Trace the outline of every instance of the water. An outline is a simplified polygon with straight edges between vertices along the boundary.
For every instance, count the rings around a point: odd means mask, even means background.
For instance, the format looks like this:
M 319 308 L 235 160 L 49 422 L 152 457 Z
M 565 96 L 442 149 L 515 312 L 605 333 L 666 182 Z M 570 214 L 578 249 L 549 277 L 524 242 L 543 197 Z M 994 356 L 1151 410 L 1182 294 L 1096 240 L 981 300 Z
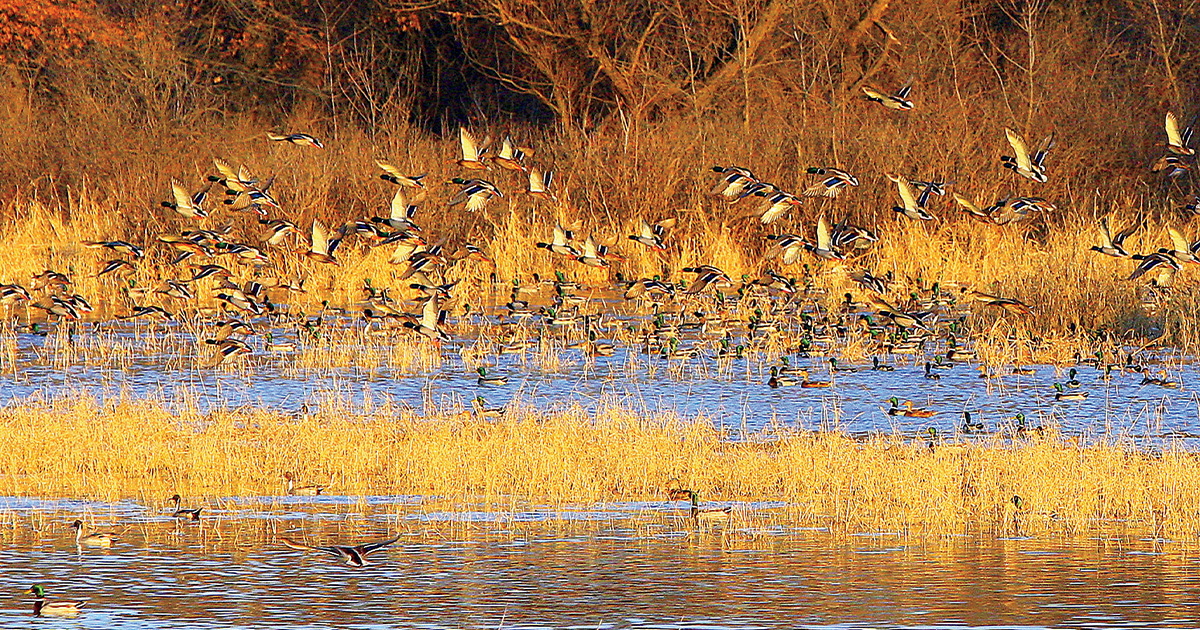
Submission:
M 238 367 L 202 368 L 211 349 L 202 342 L 206 329 L 178 323 L 154 330 L 145 325 L 108 322 L 74 335 L 70 354 L 65 336 L 13 335 L 14 368 L 0 373 L 0 404 L 36 396 L 74 395 L 155 397 L 170 401 L 187 398 L 203 409 L 249 405 L 297 413 L 305 404 L 314 409 L 330 397 L 365 406 L 371 397 L 419 408 L 427 404 L 460 404 L 482 395 L 490 405 L 503 405 L 515 399 L 546 409 L 578 403 L 590 410 L 609 400 L 651 412 L 669 410 L 686 417 L 702 416 L 736 434 L 780 426 L 806 429 L 835 428 L 854 434 L 897 431 L 911 435 L 932 426 L 944 434 L 955 433 L 966 410 L 993 431 L 1013 426 L 1016 414 L 1024 414 L 1031 425 L 1057 425 L 1065 434 L 1087 438 L 1117 435 L 1156 442 L 1165 436 L 1189 439 L 1200 434 L 1200 403 L 1195 388 L 1200 376 L 1195 362 L 1166 354 L 1143 354 L 1148 366 L 1164 370 L 1181 388 L 1142 385 L 1142 374 L 1115 371 L 1107 381 L 1095 367 L 1080 366 L 1078 378 L 1088 400 L 1056 402 L 1052 383 L 1068 380 L 1065 371 L 1048 365 L 1033 365 L 1034 374 L 979 378 L 977 364 L 961 363 L 930 381 L 921 369 L 927 357 L 886 356 L 896 372 L 873 372 L 868 364 L 857 364 L 858 373 L 831 373 L 825 357 L 793 358 L 793 365 L 810 369 L 814 380 L 833 380 L 833 388 L 766 387 L 771 365 L 779 365 L 779 354 L 753 354 L 745 359 L 716 359 L 716 341 L 686 335 L 680 346 L 698 349 L 697 357 L 674 361 L 619 345 L 615 356 L 587 358 L 578 350 L 557 350 L 555 362 L 542 360 L 534 350 L 521 354 L 498 354 L 495 346 L 468 336 L 443 346 L 440 364 L 427 369 L 395 362 L 390 356 L 395 347 L 425 343 L 404 332 L 387 339 L 362 335 L 362 322 L 331 318 L 344 334 L 331 346 L 323 346 L 321 368 L 299 360 L 312 349 L 294 327 L 258 320 L 257 352 Z M 939 412 L 930 420 L 886 414 L 891 396 Z M 474 367 L 482 362 L 492 373 L 509 377 L 506 385 L 478 385 Z M 262 351 L 262 336 L 273 330 L 276 343 L 295 344 L 297 349 L 273 353 Z
M 696 530 L 684 514 L 663 503 L 611 504 L 558 508 L 524 504 L 503 512 L 484 506 L 437 506 L 413 497 L 286 497 L 219 500 L 200 525 L 173 523 L 163 508 L 128 503 L 92 504 L 0 499 L 7 509 L 0 553 L 0 627 L 30 627 L 30 609 L 17 593 L 37 581 L 46 585 L 50 598 L 87 597 L 89 602 L 77 619 L 39 621 L 36 626 L 65 628 L 796 628 L 1196 627 L 1200 622 L 1200 565 L 1188 545 L 1122 532 L 1094 538 L 995 538 L 973 534 L 929 538 L 888 532 L 832 533 L 823 528 L 788 525 L 780 506 L 745 504 L 731 527 Z M 399 544 L 371 556 L 365 568 L 348 567 L 329 554 L 297 552 L 278 543 L 279 534 L 327 544 L 379 540 L 393 532 L 403 534 Z M 113 549 L 76 549 L 67 522 L 82 511 L 95 515 L 98 526 L 122 536 Z

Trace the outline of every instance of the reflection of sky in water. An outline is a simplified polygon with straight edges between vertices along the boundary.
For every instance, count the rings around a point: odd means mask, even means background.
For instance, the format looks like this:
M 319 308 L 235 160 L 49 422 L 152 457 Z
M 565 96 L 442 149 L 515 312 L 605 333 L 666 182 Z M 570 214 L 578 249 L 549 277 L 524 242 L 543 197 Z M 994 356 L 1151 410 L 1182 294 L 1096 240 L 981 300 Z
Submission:
M 483 506 L 433 504 L 405 497 L 264 497 L 211 500 L 204 507 L 213 514 L 199 525 L 174 522 L 162 506 L 0 498 L 0 507 L 10 511 L 0 550 L 0 582 L 9 594 L 0 605 L 0 627 L 107 629 L 182 628 L 646 628 L 1089 627 L 1196 627 L 1200 621 L 1200 584 L 1186 543 L 1148 539 L 1131 532 L 1095 540 L 1046 537 L 906 536 L 882 530 L 835 535 L 820 527 L 795 527 L 779 517 L 780 504 L 738 504 L 739 521 L 726 531 L 694 529 L 680 507 L 665 501 L 554 507 L 519 502 L 496 513 Z M 398 544 L 370 556 L 366 568 L 349 568 L 330 555 L 286 549 L 276 537 L 288 536 L 319 544 L 364 542 L 400 534 Z M 45 584 L 51 599 L 88 598 L 82 614 L 71 620 L 31 620 L 31 606 L 17 593 L 35 582 Z M 76 549 L 68 523 L 77 513 L 122 539 L 110 549 Z
M 383 398 L 420 409 L 426 403 L 464 403 L 480 394 L 492 405 L 503 405 L 517 396 L 523 403 L 551 409 L 577 404 L 589 409 L 613 402 L 648 412 L 670 410 L 686 417 L 701 415 L 735 433 L 779 426 L 812 429 L 835 426 L 852 433 L 900 431 L 911 434 L 932 425 L 945 435 L 960 425 L 964 409 L 992 429 L 1023 412 L 1031 425 L 1057 423 L 1068 434 L 1089 437 L 1108 435 L 1155 438 L 1169 433 L 1200 434 L 1195 363 L 1172 363 L 1167 375 L 1183 384 L 1179 390 L 1141 384 L 1141 374 L 1116 374 L 1106 384 L 1094 368 L 1080 367 L 1079 379 L 1091 396 L 1082 402 L 1055 402 L 1052 383 L 1068 379 L 1051 366 L 1036 366 L 1036 375 L 980 379 L 973 365 L 963 364 L 942 372 L 939 381 L 927 380 L 913 358 L 892 357 L 895 373 L 864 371 L 834 375 L 834 388 L 766 387 L 770 365 L 760 360 L 735 360 L 722 366 L 708 356 L 682 362 L 619 351 L 616 356 L 585 362 L 579 350 L 563 350 L 557 371 L 543 371 L 535 360 L 520 361 L 519 355 L 491 355 L 489 373 L 509 376 L 507 385 L 479 386 L 453 344 L 444 349 L 442 367 L 429 374 L 402 373 L 390 367 L 296 369 L 287 354 L 256 353 L 247 369 L 199 369 L 191 348 L 177 341 L 173 352 L 138 357 L 121 368 L 96 366 L 95 359 L 63 366 L 51 365 L 47 338 L 24 334 L 17 336 L 19 371 L 0 374 L 0 403 L 35 396 L 48 398 L 67 393 L 88 393 L 99 397 L 121 395 L 174 399 L 189 397 L 203 410 L 219 407 L 258 406 L 291 412 L 333 397 L 353 405 Z M 939 411 L 931 420 L 885 414 L 890 396 Z M 826 359 L 793 359 L 793 364 L 811 369 L 814 381 L 829 379 Z M 116 337 L 124 343 L 135 343 L 127 332 Z M 285 332 L 276 341 L 293 341 Z M 411 337 L 400 336 L 400 343 L 412 343 Z

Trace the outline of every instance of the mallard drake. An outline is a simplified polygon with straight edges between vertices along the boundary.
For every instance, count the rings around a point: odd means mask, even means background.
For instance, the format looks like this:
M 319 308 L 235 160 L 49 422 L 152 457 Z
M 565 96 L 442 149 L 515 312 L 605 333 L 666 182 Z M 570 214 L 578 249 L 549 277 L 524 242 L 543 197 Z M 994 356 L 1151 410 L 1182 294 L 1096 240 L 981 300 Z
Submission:
M 397 536 L 387 540 L 351 546 L 342 545 L 316 546 L 299 542 L 287 537 L 280 537 L 286 546 L 293 549 L 305 551 L 319 551 L 331 554 L 341 559 L 347 564 L 354 567 L 363 567 L 368 564 L 367 557 L 374 552 L 387 547 L 397 542 L 401 536 Z
M 1084 391 L 1065 391 L 1063 385 L 1060 383 L 1054 383 L 1054 387 L 1056 391 L 1055 400 L 1060 401 L 1076 401 L 1088 399 L 1088 392 Z
M 315 496 L 320 495 L 329 487 L 325 485 L 316 485 L 318 484 L 300 486 L 294 485 L 297 478 L 292 472 L 284 472 L 283 476 L 286 482 L 286 494 L 297 496 Z
M 172 179 L 171 184 L 173 196 L 173 201 L 161 201 L 161 206 L 175 210 L 180 215 L 190 219 L 200 220 L 208 217 L 208 212 L 202 208 L 202 204 L 208 194 L 209 186 L 192 195 L 178 180 Z
M 893 95 L 886 94 L 872 87 L 864 85 L 860 88 L 868 101 L 875 102 L 880 104 L 889 109 L 901 111 L 905 111 L 913 109 L 914 105 L 908 98 L 912 88 L 912 81 L 911 79 Z
M 405 321 L 402 325 L 437 343 L 450 340 L 450 335 L 441 328 L 443 313 L 440 307 L 440 301 L 436 293 L 424 302 L 420 319 L 416 321 Z
M 858 371 L 857 368 L 841 365 L 839 365 L 836 358 L 832 357 L 829 358 L 830 370 L 832 372 L 844 372 L 853 373 Z
M 173 503 L 175 508 L 172 517 L 179 519 L 189 519 L 192 521 L 199 521 L 203 507 L 190 509 L 180 507 L 182 499 L 179 494 L 174 494 L 170 499 Z
M 802 196 L 809 197 L 821 196 L 829 198 L 837 198 L 843 189 L 849 186 L 858 186 L 859 182 L 854 176 L 847 172 L 836 168 L 828 167 L 809 167 L 807 173 L 822 176 L 820 180 L 805 190 Z
M 312 243 L 310 249 L 304 252 L 305 257 L 322 264 L 341 265 L 333 255 L 342 238 L 330 240 L 328 230 L 325 225 L 318 220 L 314 220 L 312 227 Z
M 607 252 L 607 248 L 598 247 L 590 234 L 585 241 L 583 251 L 575 257 L 576 261 L 587 266 L 603 268 L 611 266 L 609 262 L 604 256 Z
M 107 548 L 112 546 L 119 538 L 115 534 L 106 532 L 95 532 L 84 535 L 83 531 L 83 522 L 77 519 L 70 525 L 75 531 L 75 539 L 77 546 L 102 547 Z
M 404 187 L 396 188 L 389 205 L 389 217 L 372 217 L 370 222 L 408 233 L 421 233 L 421 228 L 412 221 L 420 202 L 424 200 L 424 189 L 419 190 L 420 196 L 410 198 L 404 191 Z
M 472 411 L 476 418 L 499 418 L 503 416 L 506 410 L 504 407 L 486 407 L 486 401 L 483 397 L 477 396 L 472 401 Z
M 941 375 L 933 371 L 933 365 L 930 361 L 926 361 L 924 367 L 924 378 L 931 380 L 939 380 L 941 377 Z
M 115 240 L 113 241 L 81 241 L 84 246 L 90 248 L 102 248 L 129 255 L 136 259 L 144 258 L 144 251 L 142 248 L 123 240 Z
M 553 229 L 552 239 L 549 243 L 543 242 L 536 242 L 536 247 L 550 251 L 552 253 L 576 260 L 583 254 L 569 242 L 573 234 L 564 228 L 561 224 L 556 224 Z
M 1175 227 L 1169 225 L 1168 230 L 1169 237 L 1172 242 L 1172 248 L 1171 252 L 1176 261 L 1183 263 L 1189 262 L 1200 264 L 1200 260 L 1193 251 L 1193 243 L 1183 236 L 1183 234 Z
M 268 352 L 294 352 L 296 349 L 296 343 L 282 343 L 275 340 L 273 333 L 268 332 L 265 337 L 264 349 Z
M 509 380 L 507 376 L 497 376 L 495 375 L 489 376 L 486 367 L 480 366 L 476 371 L 479 375 L 477 382 L 480 385 L 502 385 L 507 384 Z
M 733 282 L 728 274 L 712 265 L 703 265 L 694 267 L 685 267 L 681 271 L 685 273 L 696 273 L 696 278 L 684 291 L 684 295 L 693 295 L 701 293 L 711 288 L 718 288 L 731 286 Z
M 159 306 L 147 306 L 134 304 L 129 315 L 116 315 L 117 319 L 124 320 L 130 320 L 142 318 L 156 318 L 164 322 L 174 319 L 174 315 Z
M 486 138 L 482 145 L 478 144 L 474 136 L 464 128 L 459 128 L 461 156 L 456 162 L 459 166 L 471 170 L 489 170 L 485 157 L 491 138 Z
M 799 384 L 798 380 L 790 375 L 782 374 L 777 366 L 772 366 L 771 371 L 771 375 L 767 383 L 771 388 L 786 387 L 794 386 Z
M 898 398 L 893 396 L 887 400 L 892 405 L 887 411 L 888 415 L 898 416 L 926 418 L 936 415 L 936 411 L 914 407 L 912 401 L 905 401 L 904 405 L 900 407 Z
M 100 278 L 109 275 L 121 278 L 126 278 L 136 271 L 136 267 L 133 263 L 123 259 L 113 259 L 107 261 L 95 277 Z
M 1158 287 L 1169 287 L 1173 282 L 1175 275 L 1181 268 L 1180 262 L 1176 259 L 1171 251 L 1161 248 L 1156 252 L 1148 255 L 1138 254 L 1131 254 L 1130 259 L 1141 261 L 1126 280 L 1135 280 L 1153 270 L 1157 269 L 1158 273 L 1152 281 Z
M 682 490 L 690 500 L 691 504 L 690 513 L 693 520 L 698 524 L 702 522 L 711 522 L 728 520 L 731 516 L 732 512 L 732 506 L 714 507 L 716 506 L 701 506 L 698 499 L 698 493 L 692 490 Z
M 896 183 L 898 187 L 902 205 L 893 207 L 894 211 L 914 220 L 932 220 L 935 218 L 924 209 L 932 189 L 928 188 L 918 196 L 907 178 L 891 173 L 885 175 L 891 180 Z
M 963 424 L 960 429 L 962 433 L 969 435 L 981 435 L 986 433 L 986 428 L 984 422 L 973 422 L 969 411 L 964 411 L 963 415 L 964 419 Z
M 1045 429 L 1040 425 L 1036 427 L 1030 427 L 1027 423 L 1026 416 L 1022 413 L 1018 413 L 1015 418 L 1016 424 L 1014 431 L 1017 437 L 1030 437 L 1035 435 L 1039 437 L 1044 437 L 1045 433 Z
M 268 132 L 267 136 L 271 141 L 280 142 L 288 142 L 295 145 L 324 149 L 323 143 L 313 136 L 307 133 L 299 133 L 277 134 Z
M 451 178 L 450 183 L 460 185 L 460 189 L 448 203 L 451 208 L 456 205 L 463 204 L 465 209 L 470 212 L 476 212 L 482 210 L 493 198 L 505 196 L 492 182 L 480 179 L 466 179 L 459 177 Z
M 34 597 L 33 612 L 35 616 L 73 616 L 78 614 L 81 608 L 87 604 L 87 600 L 65 601 L 50 601 L 46 599 L 44 587 L 40 584 L 35 584 L 22 593 Z
M 844 260 L 845 257 L 834 249 L 832 242 L 829 225 L 824 214 L 821 214 L 817 222 L 816 231 L 817 241 L 815 245 L 808 243 L 804 243 L 804 249 L 818 257 L 825 260 Z
M 742 198 L 746 188 L 755 184 L 759 181 L 749 169 L 736 166 L 713 166 L 711 170 L 721 176 L 710 191 L 709 195 L 722 197 L 728 201 L 735 201 Z
M 753 195 L 765 197 L 765 202 L 756 210 L 752 210 L 751 214 L 758 214 L 760 222 L 765 225 L 773 222 L 784 215 L 788 211 L 803 204 L 802 199 L 773 186 L 754 191 Z
M 1025 140 L 1013 130 L 1005 128 L 1006 137 L 1015 154 L 1014 156 L 1002 156 L 1001 161 L 1003 166 L 1022 176 L 1040 183 L 1047 182 L 1045 171 L 1044 161 L 1048 153 L 1054 146 L 1054 133 L 1042 141 L 1036 153 L 1031 156 Z
M 406 175 L 390 162 L 376 158 L 374 163 L 385 172 L 378 177 L 383 180 L 388 181 L 403 187 L 412 188 L 424 188 L 423 180 L 428 174 L 414 175 Z
M 233 361 L 249 355 L 253 354 L 253 349 L 245 342 L 233 339 L 224 339 L 213 343 L 216 345 L 216 352 L 208 361 L 204 366 L 210 368 L 216 368 L 225 363 Z
M 259 219 L 258 223 L 264 227 L 259 240 L 271 246 L 279 246 L 283 244 L 286 237 L 289 233 L 300 234 L 300 232 L 296 225 L 289 221 L 280 219 L 276 220 Z
M 768 254 L 768 258 L 780 258 L 785 265 L 795 264 L 799 259 L 800 252 L 804 251 L 805 242 L 802 238 L 795 234 L 788 233 L 777 235 L 768 235 L 766 238 L 773 243 L 771 250 Z
M 1178 120 L 1176 116 L 1173 112 L 1167 111 L 1165 119 L 1165 129 L 1167 136 L 1167 141 L 1166 146 L 1169 151 L 1178 155 L 1187 156 L 1191 156 L 1195 154 L 1195 150 L 1189 146 L 1193 133 L 1193 125 L 1189 125 L 1181 132 Z
M 1070 379 L 1063 383 L 1065 387 L 1073 389 L 1081 387 L 1081 382 L 1077 380 L 1077 370 L 1074 368 L 1070 368 L 1068 374 L 1069 378 Z
M 1110 256 L 1118 258 L 1125 258 L 1131 255 L 1123 246 L 1124 241 L 1135 231 L 1142 225 L 1140 220 L 1135 222 L 1114 236 L 1111 235 L 1107 222 L 1107 215 L 1099 219 L 1101 242 L 1100 246 L 1092 246 L 1089 251 L 1095 251 Z
M 880 362 L 879 357 L 875 356 L 873 359 L 872 371 L 876 371 L 891 372 L 895 370 L 894 366 Z

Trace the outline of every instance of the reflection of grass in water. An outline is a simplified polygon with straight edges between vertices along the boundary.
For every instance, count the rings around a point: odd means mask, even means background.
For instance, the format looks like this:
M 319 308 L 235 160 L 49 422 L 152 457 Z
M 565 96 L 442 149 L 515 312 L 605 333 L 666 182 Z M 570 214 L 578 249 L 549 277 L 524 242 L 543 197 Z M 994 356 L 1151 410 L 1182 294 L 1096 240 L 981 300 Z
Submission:
M 574 407 L 549 412 L 518 405 L 495 423 L 473 420 L 468 411 L 448 406 L 418 414 L 383 401 L 367 410 L 330 401 L 317 414 L 290 416 L 250 408 L 202 415 L 185 402 L 92 404 L 78 399 L 13 405 L 1 414 L 0 493 L 14 495 L 133 497 L 152 502 L 176 492 L 189 496 L 280 494 L 282 472 L 295 471 L 305 483 L 331 484 L 329 492 L 339 494 L 415 494 L 498 503 L 520 496 L 559 504 L 630 500 L 664 500 L 667 481 L 674 478 L 713 501 L 756 499 L 787 501 L 791 520 L 844 527 L 911 527 L 949 533 L 971 527 L 1009 532 L 1015 519 L 1022 528 L 1041 526 L 1075 532 L 1124 520 L 1153 526 L 1172 535 L 1195 532 L 1200 492 L 1192 482 L 1200 472 L 1200 463 L 1190 454 L 1171 449 L 1157 455 L 1139 452 L 1117 441 L 1081 447 L 1050 432 L 1046 438 L 1013 440 L 995 435 L 973 443 L 927 446 L 926 440 L 884 435 L 858 440 L 838 433 L 778 432 L 735 444 L 704 419 L 685 419 L 669 414 L 644 415 L 616 405 L 603 406 L 593 417 Z M 1008 507 L 1016 494 L 1024 500 L 1020 511 Z

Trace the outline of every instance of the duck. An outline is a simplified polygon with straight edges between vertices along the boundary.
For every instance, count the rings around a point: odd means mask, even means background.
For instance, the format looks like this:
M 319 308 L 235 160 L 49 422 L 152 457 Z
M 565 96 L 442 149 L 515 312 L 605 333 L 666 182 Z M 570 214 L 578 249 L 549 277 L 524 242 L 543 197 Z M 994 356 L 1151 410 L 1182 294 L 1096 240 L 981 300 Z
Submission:
M 1164 125 L 1167 136 L 1166 148 L 1172 153 L 1183 156 L 1191 156 L 1195 154 L 1195 150 L 1189 146 L 1193 133 L 1193 126 L 1190 125 L 1181 131 L 1177 117 L 1173 112 L 1167 111 Z
M 926 418 L 936 415 L 936 411 L 920 408 L 913 407 L 912 401 L 905 401 L 904 405 L 900 407 L 898 398 L 893 396 L 887 400 L 891 403 L 891 407 L 887 411 L 888 415 L 897 416 Z
M 859 186 L 859 181 L 853 175 L 841 169 L 830 167 L 809 167 L 806 173 L 822 176 L 820 180 L 813 184 L 803 192 L 803 197 L 823 197 L 836 199 L 847 186 Z
M 489 376 L 486 367 L 481 366 L 476 370 L 479 375 L 477 382 L 480 385 L 502 385 L 507 384 L 509 380 L 507 376 Z
M 506 410 L 504 407 L 487 407 L 485 398 L 478 396 L 472 399 L 472 410 L 476 418 L 499 418 L 503 416 Z
M 831 372 L 844 372 L 853 373 L 858 371 L 857 368 L 847 366 L 839 365 L 836 358 L 832 357 L 829 359 L 830 369 Z
M 553 181 L 554 171 L 543 172 L 539 167 L 533 167 L 528 170 L 528 183 L 525 193 L 532 197 L 546 201 L 557 201 L 557 197 L 551 192 L 550 187 Z
M 189 519 L 193 521 L 199 521 L 202 507 L 198 508 L 190 509 L 180 507 L 182 499 L 179 494 L 174 494 L 169 500 L 173 502 L 175 510 L 172 515 L 173 518 L 184 519 Z
M 440 307 L 441 302 L 436 294 L 426 300 L 422 306 L 422 312 L 420 318 L 416 321 L 403 321 L 403 326 L 412 330 L 437 344 L 450 340 L 450 334 L 441 328 L 441 321 L 443 312 Z
M 293 343 L 281 343 L 274 341 L 273 333 L 267 332 L 266 337 L 265 350 L 269 352 L 292 352 L 296 350 L 296 345 Z
M 828 223 L 825 218 L 825 214 L 821 214 L 818 220 L 817 227 L 817 240 L 816 244 L 804 243 L 803 246 L 805 250 L 824 260 L 844 260 L 845 256 L 837 251 L 833 244 Z
M 684 490 L 682 491 L 690 500 L 691 504 L 690 513 L 693 520 L 698 524 L 705 522 L 726 521 L 730 519 L 732 512 L 732 506 L 714 507 L 716 506 L 700 506 L 698 498 L 698 493 L 692 490 Z
M 908 179 L 896 174 L 888 173 L 887 177 L 897 184 L 899 191 L 902 205 L 893 207 L 894 211 L 912 220 L 929 221 L 935 219 L 925 208 L 931 189 L 927 187 L 918 197 Z
M 874 371 L 891 372 L 895 370 L 894 366 L 880 362 L 878 355 L 873 358 L 873 364 L 871 369 Z
M 771 371 L 771 375 L 767 383 L 772 388 L 795 386 L 799 384 L 798 380 L 792 376 L 786 374 L 782 374 L 777 366 L 772 366 Z
M 1015 430 L 1016 437 L 1029 437 L 1035 435 L 1039 437 L 1043 437 L 1045 433 L 1045 429 L 1040 425 L 1036 427 L 1032 427 L 1028 426 L 1026 418 L 1023 413 L 1018 413 L 1015 419 L 1017 423 Z
M 1166 388 L 1178 388 L 1180 382 L 1168 379 L 1165 371 L 1158 372 L 1156 376 L 1152 377 L 1149 370 L 1146 369 L 1142 372 L 1144 377 L 1141 383 L 1143 385 L 1154 385 Z
M 297 478 L 292 472 L 286 472 L 282 475 L 286 481 L 286 492 L 288 495 L 301 496 L 314 496 L 321 495 L 328 486 L 315 484 L 311 485 L 297 486 L 293 484 Z
M 516 145 L 513 141 L 510 135 L 506 135 L 503 140 L 499 152 L 492 158 L 492 162 L 507 170 L 525 172 L 527 168 L 524 162 L 526 157 L 532 155 L 533 150 L 527 147 L 521 147 Z
M 314 220 L 311 231 L 312 237 L 312 244 L 309 250 L 304 252 L 304 256 L 321 264 L 339 265 L 340 264 L 332 254 L 343 239 L 340 237 L 330 240 L 328 230 L 324 224 L 318 220 Z
M 370 554 L 387 547 L 397 542 L 402 536 L 398 535 L 393 538 L 381 541 L 350 546 L 344 545 L 315 546 L 306 544 L 287 537 L 280 537 L 286 547 L 304 551 L 319 551 L 331 554 L 341 559 L 348 565 L 359 568 L 368 565 L 367 558 Z
M 70 525 L 75 531 L 75 539 L 77 546 L 101 547 L 106 548 L 111 547 L 119 538 L 114 534 L 106 532 L 95 532 L 85 535 L 83 532 L 83 521 L 77 519 Z
M 888 109 L 900 111 L 907 111 L 913 109 L 914 105 L 908 98 L 912 88 L 912 82 L 911 79 L 893 95 L 886 94 L 870 86 L 864 85 L 860 88 L 865 96 L 866 100 L 880 104 Z
M 1015 375 L 1027 376 L 1031 376 L 1036 374 L 1036 370 L 1032 368 L 1016 366 L 1011 370 L 1010 374 Z
M 1070 368 L 1068 372 L 1069 379 L 1063 383 L 1064 387 L 1075 389 L 1081 387 L 1081 382 L 1077 380 L 1077 370 L 1074 368 Z
M 183 217 L 196 220 L 206 219 L 210 214 L 201 205 L 206 198 L 209 188 L 208 186 L 194 194 L 190 193 L 178 180 L 172 179 L 171 184 L 173 201 L 161 201 L 161 206 L 172 209 Z
M 629 239 L 642 244 L 655 251 L 666 251 L 666 246 L 664 240 L 666 230 L 674 227 L 676 222 L 676 218 L 668 218 L 651 225 L 643 219 L 639 219 L 639 229 L 638 234 L 628 236 Z
M 961 428 L 961 432 L 968 435 L 981 435 L 986 433 L 986 425 L 982 422 L 973 422 L 969 411 L 964 411 L 963 415 L 964 419 L 963 424 Z
M 269 140 L 277 142 L 286 142 L 300 146 L 306 146 L 314 148 L 325 149 L 324 144 L 317 138 L 307 133 L 274 134 L 269 132 L 267 136 Z
M 1058 401 L 1077 401 L 1087 399 L 1089 394 L 1085 391 L 1066 391 L 1061 383 L 1054 383 L 1054 387 L 1056 391 L 1055 398 Z
M 400 186 L 410 188 L 424 188 L 423 180 L 428 174 L 414 175 L 406 175 L 392 163 L 383 159 L 375 158 L 375 163 L 384 173 L 378 176 L 385 181 L 388 181 Z
M 460 190 L 451 198 L 447 205 L 452 206 L 463 204 L 465 209 L 470 212 L 478 212 L 488 205 L 493 199 L 505 196 L 495 184 L 489 181 L 481 179 L 467 179 L 459 177 L 451 178 L 450 183 L 460 186 Z
M 1124 241 L 1140 227 L 1141 221 L 1135 222 L 1115 235 L 1111 235 L 1106 216 L 1102 216 L 1099 220 L 1101 243 L 1090 247 L 1090 251 L 1095 251 L 1105 255 L 1117 258 L 1127 258 L 1132 255 L 1123 246 Z
M 472 134 L 465 127 L 459 127 L 459 133 L 461 156 L 455 163 L 468 170 L 491 170 L 486 161 L 486 155 L 491 139 L 486 137 L 481 146 Z
M 1022 176 L 1043 184 L 1048 180 L 1045 172 L 1044 161 L 1049 151 L 1054 145 L 1054 134 L 1043 140 L 1036 153 L 1031 156 L 1027 144 L 1021 136 L 1011 129 L 1005 128 L 1006 137 L 1015 154 L 1014 156 L 1002 156 L 1001 161 L 1003 166 Z
M 44 587 L 40 584 L 35 584 L 22 593 L 34 596 L 33 614 L 39 617 L 62 616 L 76 616 L 86 604 L 87 600 L 66 601 L 53 601 L 47 600 Z
M 931 362 L 927 361 L 926 360 L 924 368 L 925 370 L 924 376 L 926 379 L 933 380 L 940 380 L 941 376 L 939 373 L 933 371 L 933 366 Z

